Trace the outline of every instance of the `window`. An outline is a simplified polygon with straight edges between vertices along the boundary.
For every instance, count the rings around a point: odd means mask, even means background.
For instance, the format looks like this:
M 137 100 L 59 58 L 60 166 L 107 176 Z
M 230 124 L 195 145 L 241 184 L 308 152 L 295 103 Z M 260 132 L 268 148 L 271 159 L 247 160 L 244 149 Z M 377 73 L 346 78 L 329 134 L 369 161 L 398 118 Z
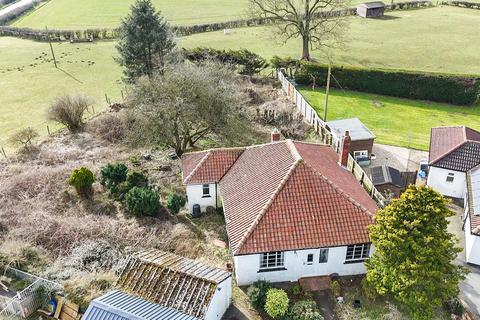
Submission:
M 320 249 L 319 256 L 319 263 L 327 263 L 328 261 L 328 254 L 329 250 L 328 248 L 326 249 Z
M 366 159 L 368 159 L 368 152 L 367 150 L 364 150 L 360 151 L 354 151 L 354 157 L 356 161 Z
M 210 197 L 210 185 L 208 184 L 204 184 L 203 187 L 203 197 Z
M 368 258 L 369 256 L 370 248 L 370 244 L 366 243 L 367 244 L 360 244 L 352 245 L 347 247 L 346 260 L 348 262 L 353 262 L 357 261 L 360 262 Z
M 454 180 L 454 173 L 448 173 L 446 180 L 446 182 L 448 182 L 452 183 Z
M 260 270 L 276 269 L 285 267 L 284 266 L 284 252 L 271 252 L 267 253 L 263 253 L 261 256 L 260 261 Z
M 313 254 L 308 254 L 307 257 L 307 265 L 311 265 L 313 264 L 314 256 Z

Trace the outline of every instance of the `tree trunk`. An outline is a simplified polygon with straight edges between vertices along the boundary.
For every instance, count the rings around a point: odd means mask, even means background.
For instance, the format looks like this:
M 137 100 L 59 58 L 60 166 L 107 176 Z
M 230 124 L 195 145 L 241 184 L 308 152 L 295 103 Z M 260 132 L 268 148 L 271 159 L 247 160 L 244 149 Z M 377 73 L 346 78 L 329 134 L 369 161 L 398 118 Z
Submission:
M 302 60 L 306 60 L 309 61 L 310 59 L 310 55 L 309 40 L 309 36 L 307 35 L 303 35 L 302 37 L 303 43 L 303 47 Z

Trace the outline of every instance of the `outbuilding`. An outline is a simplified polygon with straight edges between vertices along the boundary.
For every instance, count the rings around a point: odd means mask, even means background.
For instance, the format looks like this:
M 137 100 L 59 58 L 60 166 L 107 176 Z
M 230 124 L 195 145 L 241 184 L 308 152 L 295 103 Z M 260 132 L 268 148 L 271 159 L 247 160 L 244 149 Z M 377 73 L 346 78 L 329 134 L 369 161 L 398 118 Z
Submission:
M 377 1 L 375 2 L 369 2 L 361 4 L 357 6 L 357 13 L 360 17 L 369 18 L 375 18 L 382 17 L 384 14 L 385 8 L 385 4 L 382 2 Z
M 480 167 L 476 167 L 476 168 L 467 173 L 467 184 L 466 201 L 464 219 L 465 243 L 466 248 L 465 249 L 467 263 L 474 264 L 480 266 Z
M 370 168 L 370 173 L 372 181 L 374 185 L 377 190 L 384 194 L 388 192 L 391 192 L 395 198 L 399 198 L 401 194 L 405 191 L 406 187 L 406 182 L 402 175 L 400 171 L 390 166 L 383 165 Z

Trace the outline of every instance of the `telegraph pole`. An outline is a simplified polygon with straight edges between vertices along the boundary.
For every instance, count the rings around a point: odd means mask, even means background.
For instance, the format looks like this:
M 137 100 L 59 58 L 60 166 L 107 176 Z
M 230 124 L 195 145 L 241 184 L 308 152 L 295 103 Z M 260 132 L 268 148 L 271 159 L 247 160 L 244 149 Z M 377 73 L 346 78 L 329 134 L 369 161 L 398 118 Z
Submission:
M 52 44 L 50 35 L 48 34 L 48 30 L 46 26 L 45 29 L 47 32 L 47 36 L 49 40 L 49 43 L 53 59 L 55 67 L 55 68 L 59 68 L 57 66 L 56 58 L 54 53 L 53 46 Z
M 329 62 L 328 69 L 327 83 L 326 90 L 325 104 L 324 111 L 324 119 L 323 119 L 326 123 L 327 119 L 328 105 L 329 91 L 330 87 L 331 69 L 331 65 Z

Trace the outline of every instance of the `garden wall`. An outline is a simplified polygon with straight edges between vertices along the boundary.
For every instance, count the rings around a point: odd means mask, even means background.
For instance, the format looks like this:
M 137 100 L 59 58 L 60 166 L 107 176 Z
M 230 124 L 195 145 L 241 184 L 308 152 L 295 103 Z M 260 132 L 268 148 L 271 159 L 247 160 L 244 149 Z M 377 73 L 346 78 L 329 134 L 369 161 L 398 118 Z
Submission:
M 480 78 L 476 76 L 467 76 L 443 74 L 412 72 L 393 70 L 370 69 L 338 66 L 332 67 L 332 73 L 336 80 L 330 84 L 334 87 L 339 87 L 354 90 L 391 96 L 448 103 L 458 105 L 472 105 L 478 102 L 480 95 Z M 303 85 L 311 85 L 315 80 L 315 84 L 322 86 L 326 85 L 328 66 L 314 63 L 303 62 L 295 77 L 297 83 Z
M 44 30 L 25 28 L 19 28 L 8 26 L 0 26 L 0 36 L 9 36 L 23 38 L 38 41 L 48 41 L 49 37 L 53 41 L 83 40 L 87 39 L 96 40 L 105 40 L 116 39 L 118 36 L 118 29 L 97 29 L 75 30 Z M 245 19 L 216 23 L 204 24 L 188 26 L 174 26 L 173 29 L 177 36 L 187 36 L 193 34 L 202 33 L 237 28 L 266 25 L 271 25 L 279 20 L 272 18 L 254 18 L 250 19 Z M 425 1 L 416 1 L 402 2 L 386 5 L 386 10 L 398 10 L 428 7 L 432 5 L 431 1 Z M 356 14 L 356 7 L 343 9 L 329 12 L 330 16 L 347 16 Z

